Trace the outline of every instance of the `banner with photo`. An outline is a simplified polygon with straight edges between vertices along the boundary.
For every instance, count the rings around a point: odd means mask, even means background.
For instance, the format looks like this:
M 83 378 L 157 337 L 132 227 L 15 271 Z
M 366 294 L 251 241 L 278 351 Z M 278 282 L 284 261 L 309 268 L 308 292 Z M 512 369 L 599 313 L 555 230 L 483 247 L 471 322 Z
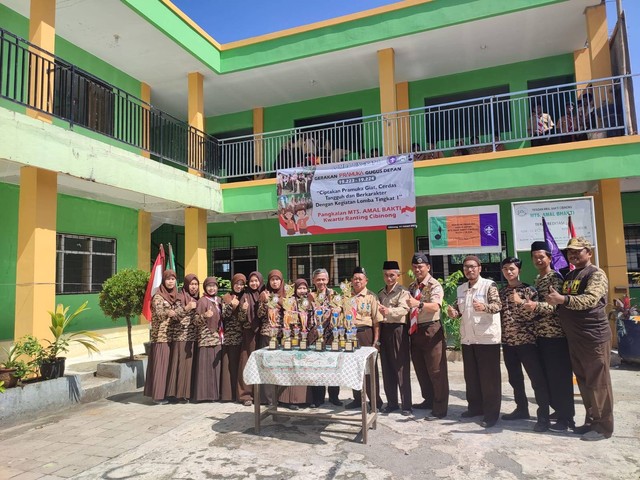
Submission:
M 315 166 L 277 170 L 277 194 L 280 231 L 282 236 L 309 235 L 416 227 L 415 213 L 416 209 L 414 183 L 413 160 L 411 154 Z
M 475 254 L 480 253 L 501 253 L 500 214 L 498 205 L 471 207 L 428 210 L 429 251 L 431 255 Z
M 550 233 L 560 249 L 564 249 L 572 235 L 585 237 L 595 246 L 597 242 L 593 201 L 593 197 L 577 197 L 571 198 L 538 201 L 512 202 L 512 213 L 515 250 L 520 251 L 529 251 L 532 242 L 544 240 L 543 217 Z

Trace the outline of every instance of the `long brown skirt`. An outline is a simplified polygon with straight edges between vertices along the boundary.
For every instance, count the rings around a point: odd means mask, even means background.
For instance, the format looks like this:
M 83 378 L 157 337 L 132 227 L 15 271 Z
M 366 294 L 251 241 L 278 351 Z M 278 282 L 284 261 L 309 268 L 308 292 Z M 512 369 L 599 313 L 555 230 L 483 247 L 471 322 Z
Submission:
M 193 366 L 193 374 L 192 393 L 191 400 L 196 401 L 218 401 L 220 398 L 220 380 L 221 368 L 222 346 L 212 346 L 210 347 L 196 347 L 196 360 Z
M 222 350 L 221 385 L 221 401 L 237 401 L 240 396 L 239 369 L 240 365 L 240 359 L 241 345 L 223 345 Z
M 166 396 L 181 399 L 189 399 L 191 394 L 192 369 L 194 356 L 194 341 L 178 341 L 180 342 L 172 342 Z
M 161 401 L 165 399 L 170 353 L 170 347 L 168 343 L 152 343 L 147 366 L 144 389 L 144 395 L 150 397 L 155 401 Z
M 249 357 L 256 348 L 256 333 L 251 329 L 244 329 L 240 355 L 238 378 L 240 387 L 239 392 L 240 392 L 238 401 L 242 402 L 249 401 L 253 401 L 253 387 L 250 385 L 246 385 L 243 378 L 243 372 Z

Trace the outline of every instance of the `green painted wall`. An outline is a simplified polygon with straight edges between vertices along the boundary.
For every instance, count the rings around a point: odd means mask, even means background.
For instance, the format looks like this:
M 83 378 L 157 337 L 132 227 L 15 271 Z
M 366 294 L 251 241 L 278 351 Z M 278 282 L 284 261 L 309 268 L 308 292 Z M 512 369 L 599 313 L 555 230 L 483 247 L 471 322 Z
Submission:
M 116 269 L 120 270 L 124 268 L 137 268 L 137 235 L 138 223 L 137 210 L 112 205 L 100 202 L 63 195 L 58 195 L 57 229 L 60 233 L 116 238 Z M 86 295 L 56 295 L 56 303 L 70 304 L 72 310 L 88 299 L 91 310 L 82 316 L 82 321 L 76 323 L 74 329 L 98 329 L 124 325 L 123 321 L 116 324 L 110 319 L 104 316 L 98 304 L 98 294 L 88 294 Z
M 16 281 L 17 243 L 19 187 L 15 185 L 0 183 L 0 205 L 2 205 L 2 233 L 0 237 L 0 249 L 3 253 L 0 257 L 0 340 L 13 339 L 14 328 Z
M 223 115 L 207 117 L 205 123 L 206 127 L 204 131 L 215 136 L 215 134 L 244 129 L 253 128 L 253 114 L 252 110 L 251 110 Z

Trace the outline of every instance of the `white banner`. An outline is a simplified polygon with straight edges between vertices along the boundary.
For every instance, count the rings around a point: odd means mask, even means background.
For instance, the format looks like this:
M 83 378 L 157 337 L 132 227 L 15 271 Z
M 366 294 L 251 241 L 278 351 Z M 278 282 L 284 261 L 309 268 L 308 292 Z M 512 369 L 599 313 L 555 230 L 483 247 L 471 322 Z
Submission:
M 567 244 L 570 238 L 569 227 L 569 216 L 576 231 L 576 236 L 586 237 L 595 247 L 597 240 L 593 204 L 593 197 L 577 197 L 573 198 L 540 201 L 518 202 L 512 202 L 512 218 L 516 251 L 529 251 L 532 242 L 544 240 L 542 218 L 544 217 L 550 231 L 559 248 L 563 249 Z
M 402 155 L 308 167 L 277 170 L 278 210 L 281 236 L 318 234 L 401 228 L 416 228 L 413 161 L 411 155 Z

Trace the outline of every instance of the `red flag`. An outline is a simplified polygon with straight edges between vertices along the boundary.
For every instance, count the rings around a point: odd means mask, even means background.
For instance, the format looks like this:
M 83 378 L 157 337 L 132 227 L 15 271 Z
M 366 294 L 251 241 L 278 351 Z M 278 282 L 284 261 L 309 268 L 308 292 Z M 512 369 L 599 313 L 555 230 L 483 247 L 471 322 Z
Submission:
M 576 238 L 577 236 L 574 225 L 573 224 L 571 216 L 569 214 L 568 221 L 568 227 L 569 237 L 572 238 Z
M 149 321 L 151 321 L 151 301 L 158 289 L 162 281 L 162 279 L 165 261 L 165 255 L 162 243 L 159 248 L 159 252 L 152 268 L 149 281 L 146 290 L 143 302 L 142 315 Z

